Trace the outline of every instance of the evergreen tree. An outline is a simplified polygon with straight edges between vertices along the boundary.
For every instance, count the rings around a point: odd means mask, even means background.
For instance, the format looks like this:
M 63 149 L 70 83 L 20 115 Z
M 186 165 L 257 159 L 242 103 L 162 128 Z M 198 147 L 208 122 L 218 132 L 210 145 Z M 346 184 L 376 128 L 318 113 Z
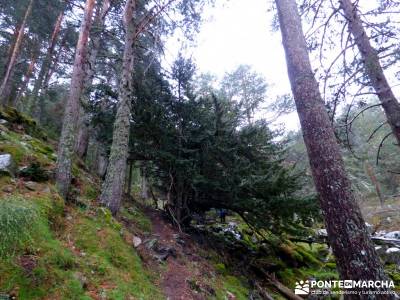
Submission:
M 292 0 L 276 0 L 283 45 L 285 50 L 289 76 L 295 101 L 301 124 L 315 185 L 318 193 L 321 207 L 324 217 L 330 245 L 336 258 L 338 270 L 342 279 L 363 280 L 387 280 L 386 276 L 373 245 L 368 235 L 366 227 L 346 173 L 338 145 L 335 138 L 334 132 L 318 88 L 318 84 L 314 76 L 311 66 L 296 1 Z M 363 296 L 348 296 L 349 299 L 363 299 Z M 382 298 L 391 298 L 391 296 L 382 295 Z

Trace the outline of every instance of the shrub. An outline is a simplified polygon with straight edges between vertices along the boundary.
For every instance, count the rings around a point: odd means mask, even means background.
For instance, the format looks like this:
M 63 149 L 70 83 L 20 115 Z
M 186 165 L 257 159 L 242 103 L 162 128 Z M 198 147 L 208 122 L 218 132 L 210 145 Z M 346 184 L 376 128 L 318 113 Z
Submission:
M 27 201 L 18 197 L 8 197 L 10 198 L 0 199 L 0 257 L 11 255 L 19 248 L 23 246 L 26 242 L 30 240 L 34 227 L 33 225 L 38 216 L 38 213 L 35 207 Z
M 49 172 L 45 169 L 37 162 L 32 162 L 29 166 L 24 168 L 19 172 L 19 176 L 26 178 L 33 181 L 40 182 L 44 182 L 48 180 L 49 180 Z

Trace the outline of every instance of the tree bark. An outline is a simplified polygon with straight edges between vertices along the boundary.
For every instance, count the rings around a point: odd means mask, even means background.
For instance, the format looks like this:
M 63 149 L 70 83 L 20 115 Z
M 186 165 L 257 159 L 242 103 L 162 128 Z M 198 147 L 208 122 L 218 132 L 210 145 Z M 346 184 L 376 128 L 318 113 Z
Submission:
M 3 64 L 5 68 L 6 69 L 2 70 L 2 76 L 4 76 L 8 65 L 11 59 L 12 54 L 15 48 L 15 43 L 16 45 L 17 40 L 20 30 L 21 23 L 18 23 L 15 27 L 14 31 L 12 35 L 12 38 L 10 39 L 11 43 L 10 47 L 9 47 L 7 52 L 7 56 L 2 58 Z
M 57 186 L 62 197 L 66 199 L 67 197 L 72 175 L 71 171 L 72 167 L 72 162 L 76 136 L 76 125 L 79 115 L 79 101 L 83 88 L 85 76 L 85 65 L 87 58 L 87 53 L 89 34 L 92 22 L 92 18 L 95 0 L 87 0 L 85 6 L 84 17 L 82 22 L 78 41 L 76 49 L 75 58 L 69 96 L 67 101 L 65 110 L 62 130 L 58 148 L 58 155 L 56 173 L 56 180 Z
M 131 108 L 131 103 L 133 96 L 133 77 L 132 75 L 134 63 L 134 53 L 135 33 L 136 33 L 134 21 L 135 5 L 135 0 L 127 0 L 126 3 L 124 13 L 125 43 L 122 70 L 119 89 L 119 99 L 113 133 L 113 140 L 110 153 L 109 164 L 105 180 L 103 184 L 100 202 L 111 210 L 112 214 L 116 214 L 119 210 L 122 199 L 124 189 L 125 177 L 127 165 Z
M 16 96 L 14 101 L 13 101 L 12 105 L 18 109 L 21 110 L 21 102 L 20 104 L 21 99 L 27 88 L 29 82 L 34 71 L 35 71 L 36 57 L 34 56 L 32 56 L 30 63 L 24 76 L 24 78 Z
M 319 197 L 320 204 L 324 217 L 328 235 L 328 239 L 335 255 L 340 276 L 343 280 L 387 280 L 378 256 L 368 235 L 366 227 L 346 173 L 338 144 L 319 90 L 318 84 L 313 73 L 308 54 L 300 18 L 295 0 L 276 0 L 283 44 L 285 50 L 289 77 L 302 129 L 304 141 L 306 145 L 314 181 Z M 350 295 L 350 299 L 361 299 L 360 296 Z M 381 299 L 386 299 L 384 295 L 379 295 Z
M 372 86 L 374 89 L 384 110 L 386 117 L 399 146 L 400 144 L 400 105 L 395 96 L 384 74 L 383 69 L 380 63 L 378 53 L 372 46 L 368 37 L 364 29 L 359 15 L 357 11 L 357 7 L 349 0 L 340 0 L 340 6 L 348 22 L 348 30 L 352 35 L 362 57 L 365 71 L 369 78 Z
M 81 102 L 78 123 L 78 136 L 75 151 L 78 156 L 82 158 L 86 155 L 88 146 L 89 136 L 90 117 L 86 111 L 85 106 L 88 102 L 89 95 L 93 80 L 95 71 L 95 67 L 98 54 L 101 44 L 101 34 L 104 29 L 105 18 L 109 9 L 110 5 L 110 0 L 104 0 L 101 4 L 97 9 L 96 14 L 94 20 L 94 28 L 96 32 L 93 35 L 91 43 L 92 44 L 88 61 L 88 64 L 85 81 L 85 90 L 84 94 L 81 98 Z
M 130 161 L 129 164 L 128 178 L 127 183 L 127 195 L 130 196 L 132 191 L 132 185 L 133 169 L 134 161 Z
M 146 174 L 144 165 L 143 167 L 142 165 L 141 170 L 141 197 L 144 201 L 145 200 L 149 198 L 148 186 Z
M 0 87 L 0 104 L 6 105 L 8 103 L 11 90 L 12 79 L 17 58 L 19 56 L 24 36 L 25 27 L 28 19 L 32 11 L 33 4 L 34 0 L 30 0 L 30 1 L 24 15 L 23 19 L 19 28 L 18 34 L 12 50 L 11 56 L 8 62 L 2 83 Z
M 45 75 L 42 86 L 42 91 L 44 91 L 48 89 L 51 78 L 58 66 L 59 61 L 63 50 L 66 46 L 68 35 L 66 32 L 60 42 L 59 48 L 51 62 L 46 74 Z
M 45 57 L 44 57 L 42 65 L 37 78 L 35 81 L 34 87 L 32 93 L 31 99 L 29 103 L 28 112 L 36 119 L 40 122 L 42 113 L 43 105 L 43 99 L 38 101 L 39 97 L 39 93 L 43 86 L 43 81 L 51 66 L 52 61 L 53 57 L 54 51 L 61 28 L 61 26 L 64 16 L 64 11 L 62 11 L 57 18 L 51 37 L 49 43 Z

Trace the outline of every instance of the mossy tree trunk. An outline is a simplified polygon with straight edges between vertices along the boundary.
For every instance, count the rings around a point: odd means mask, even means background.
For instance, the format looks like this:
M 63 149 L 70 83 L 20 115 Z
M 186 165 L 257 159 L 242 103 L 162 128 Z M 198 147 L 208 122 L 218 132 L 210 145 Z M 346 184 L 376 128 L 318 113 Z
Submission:
M 90 119 L 89 115 L 86 111 L 86 105 L 90 96 L 90 89 L 92 85 L 95 72 L 96 61 L 101 45 L 101 39 L 104 28 L 105 19 L 110 7 L 110 0 L 99 1 L 94 20 L 93 31 L 91 42 L 90 53 L 88 61 L 85 82 L 85 91 L 82 95 L 78 123 L 78 135 L 75 150 L 76 154 L 81 158 L 85 156 L 87 151 L 89 139 L 89 133 Z
M 385 113 L 387 120 L 398 143 L 400 146 L 400 105 L 395 96 L 385 76 L 379 59 L 378 52 L 373 48 L 367 35 L 363 27 L 362 22 L 358 13 L 357 6 L 353 4 L 350 0 L 340 0 L 340 7 L 348 23 L 348 30 L 352 35 L 362 57 L 365 71 L 369 78 L 371 84 L 377 95 Z
M 102 191 L 100 198 L 100 202 L 105 206 L 109 208 L 114 215 L 119 210 L 123 195 L 127 165 L 130 125 L 131 107 L 131 102 L 133 99 L 133 81 L 134 53 L 135 36 L 136 32 L 134 19 L 135 7 L 135 0 L 127 0 L 125 6 L 124 15 L 125 41 L 122 70 L 119 89 L 119 99 L 113 133 L 113 140 L 110 153 L 109 163 L 105 180 L 103 184 Z
M 69 96 L 67 100 L 64 116 L 62 131 L 58 147 L 58 155 L 56 173 L 56 183 L 60 193 L 66 200 L 67 197 L 72 175 L 72 162 L 76 137 L 76 126 L 79 115 L 79 100 L 81 96 L 84 84 L 85 74 L 85 64 L 87 60 L 87 55 L 89 34 L 92 22 L 92 18 L 95 0 L 87 0 L 86 2 L 83 20 L 81 26 L 79 37 L 76 49 L 75 58 Z
M 300 18 L 295 0 L 276 0 L 283 44 L 285 50 L 289 77 L 302 129 L 304 141 L 306 145 L 315 185 L 319 195 L 319 199 L 327 230 L 329 243 L 333 250 L 337 263 L 338 270 L 342 279 L 363 280 L 387 280 L 378 256 L 368 235 L 366 226 L 351 188 L 351 184 L 345 171 L 344 165 L 329 117 L 324 105 L 317 82 L 313 73 L 308 54 Z M 353 299 L 360 299 L 358 295 Z M 386 299 L 383 294 L 381 299 Z
M 0 87 L 0 104 L 7 105 L 10 97 L 12 84 L 12 79 L 14 72 L 17 59 L 20 53 L 22 44 L 24 39 L 24 35 L 26 24 L 28 19 L 31 14 L 34 0 L 30 0 L 21 23 L 18 27 L 18 33 L 16 36 L 16 40 L 14 44 L 13 43 L 13 48 L 10 52 L 10 58 L 6 67 L 5 73 Z

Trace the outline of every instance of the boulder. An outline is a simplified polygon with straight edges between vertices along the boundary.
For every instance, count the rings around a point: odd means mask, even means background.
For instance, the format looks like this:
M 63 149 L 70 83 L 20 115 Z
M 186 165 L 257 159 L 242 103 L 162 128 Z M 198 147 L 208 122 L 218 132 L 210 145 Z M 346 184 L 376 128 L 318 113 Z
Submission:
M 382 258 L 385 262 L 386 263 L 392 263 L 398 265 L 400 265 L 400 248 L 396 247 L 389 247 L 391 248 L 386 249 L 385 253 Z
M 389 232 L 384 235 L 384 238 L 395 239 L 400 239 L 400 231 L 391 231 L 393 232 Z
M 167 247 L 161 246 L 162 247 L 157 247 L 157 249 L 154 249 L 155 252 L 156 253 L 152 256 L 160 262 L 164 261 L 170 256 L 174 257 L 175 259 L 177 256 L 177 254 L 175 248 L 166 246 Z
M 382 246 L 375 246 L 375 250 L 379 256 L 384 256 L 386 252 L 386 247 Z
M 8 193 L 12 193 L 13 191 L 13 186 L 9 185 L 7 185 L 3 187 L 2 191 Z
M 316 235 L 319 237 L 327 237 L 327 230 L 325 229 L 319 229 L 316 231 Z
M 136 248 L 142 244 L 142 239 L 140 237 L 134 236 L 133 235 L 132 241 L 135 248 Z
M 27 189 L 31 191 L 35 191 L 37 188 L 37 183 L 36 183 L 32 181 L 28 181 L 24 183 L 24 185 Z
M 0 154 L 0 175 L 4 175 L 13 177 L 15 176 L 16 166 L 11 154 L 6 153 L 4 154 Z

